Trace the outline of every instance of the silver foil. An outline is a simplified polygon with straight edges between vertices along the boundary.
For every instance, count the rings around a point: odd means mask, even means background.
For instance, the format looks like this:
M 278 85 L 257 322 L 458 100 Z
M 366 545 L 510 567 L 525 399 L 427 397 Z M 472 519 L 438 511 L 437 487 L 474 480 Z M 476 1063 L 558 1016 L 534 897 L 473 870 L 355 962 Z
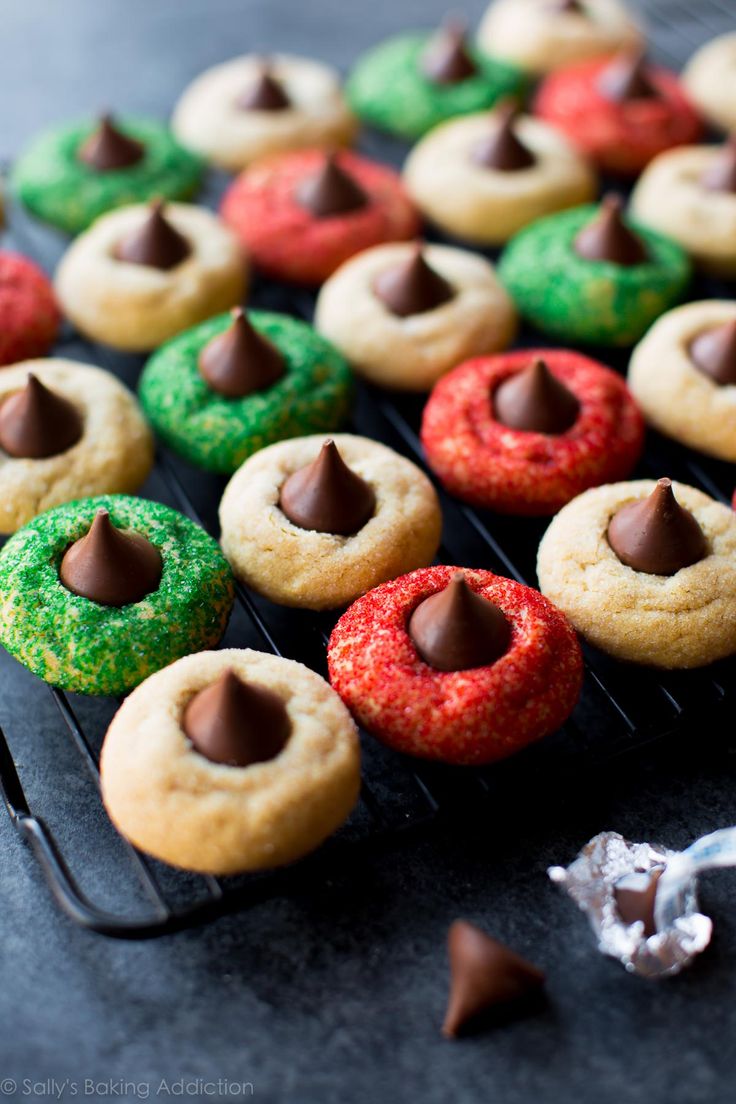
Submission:
M 652 979 L 676 974 L 709 944 L 712 931 L 712 920 L 699 912 L 696 891 L 696 876 L 699 868 L 736 863 L 736 829 L 726 829 L 698 841 L 684 852 L 675 852 L 645 843 L 630 843 L 616 832 L 604 832 L 591 839 L 569 867 L 550 866 L 548 873 L 553 882 L 562 886 L 587 915 L 597 938 L 600 951 L 619 960 L 627 970 Z M 641 920 L 627 926 L 619 917 L 613 890 L 621 877 L 634 872 L 648 872 L 663 865 L 665 869 L 659 880 L 655 901 L 655 934 L 646 938 Z

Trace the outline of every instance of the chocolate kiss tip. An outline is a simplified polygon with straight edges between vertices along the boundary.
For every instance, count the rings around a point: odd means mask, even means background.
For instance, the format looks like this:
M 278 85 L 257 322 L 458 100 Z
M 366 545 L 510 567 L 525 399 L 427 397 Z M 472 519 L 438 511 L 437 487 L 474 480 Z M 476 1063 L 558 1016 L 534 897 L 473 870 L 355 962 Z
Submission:
M 78 152 L 78 159 L 96 171 L 105 172 L 125 168 L 139 162 L 145 154 L 145 148 L 142 143 L 128 136 L 117 127 L 111 115 L 106 113 L 101 116 L 97 127 L 81 146 Z
M 33 373 L 28 373 L 25 389 L 9 396 L 0 407 L 0 447 L 9 455 L 15 458 L 38 459 L 58 455 L 75 445 L 83 433 L 83 420 L 75 405 L 43 384 Z
M 475 925 L 463 920 L 455 920 L 448 931 L 448 949 L 451 973 L 451 990 L 442 1032 L 448 1038 L 455 1038 L 470 1020 L 492 1007 L 517 1002 L 542 990 L 546 977 L 541 970 L 502 943 L 492 938 Z
M 232 323 L 227 329 L 210 340 L 199 353 L 198 366 L 201 375 L 213 390 L 230 398 L 239 398 L 270 387 L 284 376 L 285 370 L 283 358 L 277 348 L 254 328 L 242 308 L 235 308 L 231 311 Z
M 559 435 L 565 433 L 577 420 L 580 408 L 578 399 L 549 369 L 543 359 L 537 358 L 528 367 L 504 380 L 496 389 L 492 397 L 494 414 L 497 420 L 507 427 L 522 431 Z
M 736 385 L 736 319 L 704 331 L 695 337 L 689 347 L 689 354 L 696 367 L 719 385 Z
M 61 582 L 67 589 L 80 596 L 104 605 L 119 607 L 138 602 L 158 587 L 162 572 L 162 560 L 158 549 L 140 534 L 118 529 L 111 521 L 107 510 L 99 509 L 87 533 L 68 548 L 62 559 L 59 573 Z
M 317 172 L 307 177 L 296 189 L 296 199 L 299 204 L 317 218 L 323 218 L 348 213 L 365 207 L 368 203 L 368 196 L 355 179 L 340 166 L 334 153 L 330 153 L 325 156 L 323 163 Z
M 677 502 L 669 479 L 661 478 L 646 498 L 627 504 L 614 515 L 608 527 L 608 542 L 620 561 L 634 570 L 660 576 L 672 576 L 682 569 L 702 560 L 707 554 L 707 541 L 694 516 Z
M 447 672 L 464 670 L 491 665 L 507 651 L 511 636 L 511 630 L 505 615 L 496 605 L 473 590 L 468 584 L 463 572 L 458 571 L 447 586 L 424 600 L 413 611 L 408 624 L 408 633 L 423 661 L 435 669 Z
M 467 79 L 477 73 L 477 68 L 467 49 L 465 41 L 465 25 L 457 20 L 449 20 L 434 33 L 421 56 L 420 67 L 424 75 L 431 81 L 438 84 L 455 84 Z
M 290 475 L 281 489 L 279 504 L 282 511 L 293 524 L 303 529 L 346 536 L 356 534 L 373 515 L 375 508 L 375 496 L 372 488 L 345 463 L 333 441 L 326 440 L 314 461 Z
M 179 264 L 188 257 L 191 251 L 188 241 L 170 222 L 165 216 L 165 205 L 163 200 L 157 199 L 150 204 L 148 214 L 143 223 L 132 231 L 119 244 L 115 254 L 118 259 L 130 263 L 168 270 Z
M 605 68 L 599 77 L 598 86 L 601 93 L 612 102 L 621 103 L 637 99 L 655 98 L 659 96 L 658 90 L 648 77 L 644 51 L 620 53 Z
M 560 14 L 564 13 L 573 14 L 588 15 L 587 10 L 584 4 L 579 0 L 551 0 L 551 2 L 547 5 L 548 9 Z
M 277 111 L 286 109 L 291 107 L 291 101 L 285 90 L 281 81 L 275 77 L 268 64 L 264 62 L 254 81 L 236 101 L 236 105 L 243 110 L 270 111 Z
M 502 172 L 515 171 L 530 167 L 536 163 L 536 158 L 528 148 L 517 136 L 514 129 L 514 124 L 518 116 L 518 105 L 512 101 L 508 101 L 496 109 L 492 116 L 493 125 L 490 133 L 475 145 L 471 154 L 472 160 L 482 167 Z
M 275 758 L 287 743 L 291 730 L 290 719 L 282 698 L 269 689 L 243 681 L 232 669 L 226 669 L 215 681 L 194 695 L 185 709 L 182 721 L 183 730 L 197 751 L 210 761 L 232 766 L 243 767 Z
M 623 266 L 630 266 L 646 262 L 648 258 L 648 252 L 641 238 L 630 229 L 623 220 L 621 198 L 613 194 L 607 194 L 603 199 L 598 211 L 593 220 L 581 229 L 575 238 L 574 247 L 577 254 L 585 259 L 597 261 L 607 261 Z
M 736 136 L 732 135 L 720 149 L 716 158 L 710 166 L 701 174 L 700 181 L 702 187 L 709 191 L 732 193 L 736 193 Z
M 374 280 L 373 289 L 377 296 L 392 313 L 400 317 L 405 317 L 435 309 L 454 298 L 455 293 L 451 284 L 426 262 L 422 248 L 418 245 L 406 261 L 401 262 L 380 273 Z

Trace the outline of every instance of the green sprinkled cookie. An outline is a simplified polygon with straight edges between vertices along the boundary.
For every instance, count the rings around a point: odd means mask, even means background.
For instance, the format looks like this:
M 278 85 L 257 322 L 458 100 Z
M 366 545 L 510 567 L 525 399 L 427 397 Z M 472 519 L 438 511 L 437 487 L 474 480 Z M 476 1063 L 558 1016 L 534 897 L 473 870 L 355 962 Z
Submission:
M 224 631 L 235 596 L 231 572 L 215 541 L 199 527 L 173 509 L 158 503 L 121 494 L 83 499 L 44 512 L 16 532 L 0 553 L 0 643 L 26 667 L 52 685 L 85 694 L 118 695 L 130 690 L 150 674 L 186 654 L 216 645 Z
M 115 122 L 107 115 L 97 123 L 79 122 L 50 130 L 38 136 L 16 163 L 11 178 L 12 187 L 22 203 L 39 218 L 70 234 L 80 233 L 102 214 L 117 207 L 144 202 L 157 197 L 173 200 L 188 199 L 199 189 L 204 165 L 199 157 L 181 146 L 162 122 L 128 117 Z
M 229 475 L 257 450 L 282 439 L 338 429 L 348 410 L 352 389 L 351 374 L 346 361 L 331 344 L 305 323 L 280 313 L 235 310 L 206 321 L 167 342 L 148 360 L 139 383 L 140 402 L 158 434 L 174 450 L 198 466 Z
M 619 200 L 608 196 L 601 206 L 587 205 L 541 219 L 516 234 L 503 253 L 497 272 L 514 299 L 521 314 L 538 329 L 562 341 L 622 346 L 636 343 L 652 322 L 680 299 L 690 278 L 690 264 L 684 251 L 672 241 L 622 216 Z
M 347 82 L 346 94 L 351 107 L 362 120 L 383 130 L 410 139 L 418 138 L 431 128 L 452 117 L 485 110 L 504 98 L 522 99 L 526 91 L 527 79 L 521 71 L 509 63 L 486 56 L 464 42 L 461 29 L 446 27 L 433 35 L 425 32 L 402 34 L 380 44 L 359 59 Z

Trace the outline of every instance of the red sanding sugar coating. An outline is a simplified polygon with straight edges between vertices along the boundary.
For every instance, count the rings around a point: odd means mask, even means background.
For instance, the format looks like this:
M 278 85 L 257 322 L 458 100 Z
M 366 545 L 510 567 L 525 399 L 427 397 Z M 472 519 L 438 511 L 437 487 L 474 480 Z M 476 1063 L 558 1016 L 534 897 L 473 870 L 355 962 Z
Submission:
M 339 154 L 339 166 L 355 179 L 370 199 L 366 206 L 341 214 L 317 218 L 297 202 L 294 192 L 304 180 L 319 171 L 324 162 L 324 151 L 310 150 L 265 159 L 242 173 L 225 194 L 220 211 L 222 218 L 238 235 L 257 266 L 272 277 L 308 285 L 321 284 L 346 260 L 363 249 L 385 242 L 410 239 L 419 234 L 419 218 L 397 174 L 389 168 L 346 151 Z
M 448 491 L 472 504 L 505 513 L 524 515 L 551 515 L 588 487 L 627 478 L 641 454 L 644 437 L 644 421 L 623 380 L 614 371 L 579 353 L 556 349 L 525 349 L 466 361 L 440 380 L 433 390 L 424 411 L 421 434 L 427 461 Z M 503 380 L 529 366 L 537 358 L 542 358 L 551 372 L 576 396 L 581 407 L 573 427 L 557 436 L 508 428 L 493 417 L 492 393 Z
M 647 75 L 660 94 L 656 97 L 635 99 L 618 103 L 607 99 L 598 88 L 599 77 L 610 63 L 610 58 L 576 65 L 552 74 L 541 84 L 535 103 L 535 113 L 560 130 L 581 150 L 607 171 L 622 175 L 635 175 L 659 153 L 675 146 L 696 142 L 702 134 L 702 124 L 699 116 L 687 98 L 674 74 L 659 67 L 647 67 Z
M 53 343 L 57 334 L 61 318 L 49 280 L 37 266 L 20 255 L 8 252 L 0 252 L 0 364 L 7 364 L 44 355 Z
M 479 765 L 502 759 L 558 728 L 573 710 L 580 692 L 583 668 L 578 639 L 564 615 L 537 591 L 484 570 L 462 569 L 469 586 L 501 608 L 512 628 L 508 651 L 490 666 L 455 672 L 440 672 L 421 660 L 406 630 L 410 614 L 422 600 L 443 589 L 459 569 L 448 565 L 418 570 L 373 589 L 350 606 L 334 628 L 327 650 L 331 683 L 360 724 L 397 751 L 454 764 Z

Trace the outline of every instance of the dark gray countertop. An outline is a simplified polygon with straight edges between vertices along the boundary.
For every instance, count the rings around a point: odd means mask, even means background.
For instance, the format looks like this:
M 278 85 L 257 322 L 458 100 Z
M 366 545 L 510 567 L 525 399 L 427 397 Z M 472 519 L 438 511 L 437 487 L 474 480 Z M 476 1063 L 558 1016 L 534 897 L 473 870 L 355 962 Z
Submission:
M 736 1063 L 736 873 L 728 870 L 703 879 L 703 905 L 716 922 L 713 946 L 687 974 L 658 986 L 632 977 L 597 953 L 582 915 L 544 876 L 549 863 L 568 862 L 589 837 L 605 827 L 679 848 L 704 832 L 736 821 L 736 772 L 732 747 L 705 731 L 669 749 L 659 746 L 587 787 L 539 802 L 522 794 L 512 813 L 443 824 L 402 848 L 302 888 L 291 898 L 270 900 L 204 928 L 142 943 L 119 943 L 79 931 L 56 910 L 37 866 L 5 817 L 0 815 L 0 1009 L 0 1092 L 15 1098 L 106 1096 L 132 1100 L 177 1092 L 176 1079 L 200 1086 L 199 1098 L 238 1099 L 237 1083 L 251 1082 L 255 1099 L 295 1102 L 441 1101 L 542 1102 L 732 1104 Z M 3 58 L 0 91 L 5 106 L 1 154 L 9 157 L 42 125 L 107 105 L 165 115 L 182 86 L 202 68 L 241 50 L 283 48 L 331 59 L 345 68 L 362 48 L 391 30 L 428 22 L 447 6 L 442 0 L 411 0 L 371 6 L 328 0 L 6 0 L 2 13 Z M 445 932 L 458 914 L 474 920 L 549 971 L 548 1004 L 536 1013 L 456 1044 L 438 1035 L 446 993 Z M 52 701 L 7 656 L 0 656 L 0 722 L 8 731 L 29 792 L 67 831 L 78 852 L 97 859 L 94 798 L 65 739 Z M 663 60 L 681 56 L 710 33 L 700 5 L 661 1 L 655 8 L 669 24 L 656 30 Z M 464 5 L 472 16 L 483 8 L 477 1 Z M 736 13 L 731 0 L 720 0 L 719 8 Z M 28 1088 L 25 1079 L 56 1082 Z

